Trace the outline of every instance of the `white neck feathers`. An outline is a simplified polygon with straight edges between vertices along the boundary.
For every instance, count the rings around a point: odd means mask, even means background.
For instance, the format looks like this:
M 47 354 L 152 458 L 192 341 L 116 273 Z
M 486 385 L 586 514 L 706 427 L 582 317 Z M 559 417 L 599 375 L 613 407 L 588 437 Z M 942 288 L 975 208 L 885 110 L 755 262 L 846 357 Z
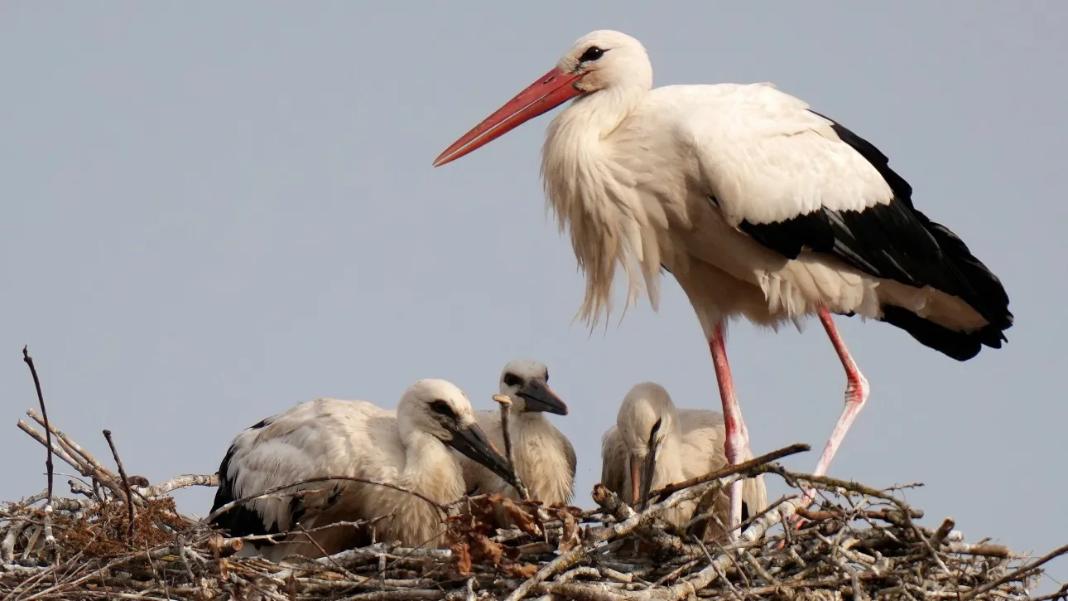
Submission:
M 569 228 L 576 258 L 587 279 L 585 298 L 579 315 L 593 325 L 602 313 L 608 315 L 611 311 L 611 289 L 616 265 L 622 266 L 628 275 L 627 305 L 635 300 L 645 288 L 655 308 L 657 301 L 657 285 L 660 262 L 656 231 L 634 186 L 633 174 L 612 156 L 612 147 L 605 139 L 616 131 L 647 93 L 640 86 L 619 86 L 602 90 L 579 99 L 554 119 L 549 128 L 543 152 L 542 174 L 547 195 L 561 230 Z

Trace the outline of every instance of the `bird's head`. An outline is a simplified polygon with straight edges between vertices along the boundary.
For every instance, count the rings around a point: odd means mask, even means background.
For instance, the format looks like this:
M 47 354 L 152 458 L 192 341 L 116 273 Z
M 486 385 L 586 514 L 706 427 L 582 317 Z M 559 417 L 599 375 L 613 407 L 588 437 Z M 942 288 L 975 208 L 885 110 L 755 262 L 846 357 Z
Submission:
M 574 43 L 554 67 L 443 151 L 434 161 L 434 166 L 444 165 L 471 152 L 497 138 L 526 121 L 538 116 L 575 97 L 590 95 L 603 90 L 630 88 L 649 89 L 652 84 L 652 68 L 645 49 L 638 40 L 619 31 L 599 30 L 587 34 Z
M 546 365 L 532 360 L 512 360 L 502 370 L 500 382 L 500 393 L 512 398 L 512 407 L 517 413 L 530 412 L 547 412 L 566 416 L 569 408 L 548 385 L 549 374 Z
M 397 408 L 399 429 L 402 437 L 406 438 L 416 431 L 431 435 L 452 448 L 489 469 L 514 486 L 517 479 L 507 460 L 494 447 L 476 421 L 473 410 L 465 394 L 455 385 L 445 380 L 435 379 L 424 379 L 418 381 L 406 390 Z
M 634 386 L 624 398 L 617 416 L 617 428 L 627 450 L 631 484 L 631 501 L 644 508 L 651 487 L 658 453 L 665 439 L 676 427 L 676 411 L 673 403 L 665 388 L 649 381 Z
M 636 39 L 621 32 L 609 30 L 598 30 L 581 37 L 558 62 L 557 70 L 564 74 L 569 74 L 576 77 L 573 86 L 581 94 L 590 94 L 607 88 L 638 86 L 645 90 L 652 86 L 652 69 L 644 46 Z

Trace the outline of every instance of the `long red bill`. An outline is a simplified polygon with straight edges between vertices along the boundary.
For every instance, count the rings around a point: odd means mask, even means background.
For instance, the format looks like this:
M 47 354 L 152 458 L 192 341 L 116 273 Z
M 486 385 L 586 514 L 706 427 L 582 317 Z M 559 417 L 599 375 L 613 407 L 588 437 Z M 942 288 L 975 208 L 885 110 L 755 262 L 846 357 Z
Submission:
M 552 109 L 569 99 L 582 93 L 572 85 L 581 77 L 554 68 L 541 77 L 472 129 L 443 151 L 432 164 L 436 167 L 443 165 L 459 158 L 477 149 L 513 129 L 519 125 Z

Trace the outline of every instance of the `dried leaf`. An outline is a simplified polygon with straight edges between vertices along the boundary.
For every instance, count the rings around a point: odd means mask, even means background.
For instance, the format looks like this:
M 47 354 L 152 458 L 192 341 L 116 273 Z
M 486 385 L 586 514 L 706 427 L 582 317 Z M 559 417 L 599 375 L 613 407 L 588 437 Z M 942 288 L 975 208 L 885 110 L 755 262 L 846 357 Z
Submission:
M 561 538 L 559 543 L 558 548 L 561 553 L 567 552 L 581 544 L 579 533 L 578 523 L 574 515 L 566 511 L 560 511 L 559 515 L 563 525 Z
M 511 523 L 524 532 L 533 536 L 542 536 L 542 531 L 534 517 L 523 508 L 516 504 L 512 499 L 502 497 L 500 505 L 504 510 Z
M 526 563 L 520 564 L 513 564 L 515 563 L 505 566 L 505 570 L 510 576 L 526 579 L 530 578 L 536 574 L 538 570 L 538 565 Z
M 503 550 L 500 544 L 493 541 L 481 534 L 474 534 L 471 539 L 472 545 L 472 551 L 471 555 L 480 563 L 488 563 L 494 566 L 499 566 L 503 554 Z
M 487 528 L 486 532 L 491 532 L 496 524 L 496 508 L 501 504 L 504 499 L 500 494 L 495 493 L 486 496 L 477 503 L 473 504 L 472 513 L 479 524 Z
M 451 546 L 450 548 L 456 561 L 455 564 L 457 572 L 462 575 L 466 576 L 471 574 L 472 566 L 472 560 L 469 548 L 466 543 L 458 543 Z

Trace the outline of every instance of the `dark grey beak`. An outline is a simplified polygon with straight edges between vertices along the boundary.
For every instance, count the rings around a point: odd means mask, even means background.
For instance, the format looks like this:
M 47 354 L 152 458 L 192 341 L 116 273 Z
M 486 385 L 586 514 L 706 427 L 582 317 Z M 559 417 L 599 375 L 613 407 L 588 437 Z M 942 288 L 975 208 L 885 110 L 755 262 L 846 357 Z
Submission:
M 662 420 L 657 420 L 650 433 L 648 443 L 648 451 L 642 469 L 642 473 L 639 500 L 639 511 L 644 510 L 648 503 L 651 487 L 660 441 L 657 435 L 662 424 Z
M 526 411 L 548 412 L 560 415 L 568 415 L 568 409 L 565 403 L 542 381 L 535 379 L 531 379 L 519 389 L 516 394 L 526 402 Z
M 448 427 L 453 435 L 452 439 L 445 443 L 471 459 L 488 468 L 514 487 L 518 485 L 518 480 L 508 461 L 497 452 L 486 437 L 482 429 L 476 423 L 469 426 L 461 428 Z
M 655 470 L 656 457 L 658 450 L 658 443 L 654 443 L 650 445 L 650 449 L 643 464 L 639 499 L 640 499 L 638 507 L 639 511 L 643 511 L 648 504 L 652 481 Z

